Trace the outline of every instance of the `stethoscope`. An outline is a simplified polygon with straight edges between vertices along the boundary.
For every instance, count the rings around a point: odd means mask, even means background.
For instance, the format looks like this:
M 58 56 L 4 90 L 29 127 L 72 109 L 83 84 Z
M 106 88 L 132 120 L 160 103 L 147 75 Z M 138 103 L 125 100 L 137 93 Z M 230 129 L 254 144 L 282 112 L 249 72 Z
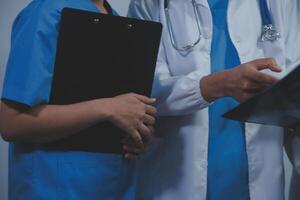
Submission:
M 193 5 L 193 9 L 195 17 L 198 30 L 198 34 L 197 39 L 193 42 L 192 43 L 181 46 L 178 45 L 176 41 L 176 36 L 175 36 L 173 27 L 169 11 L 169 6 L 170 0 L 164 0 L 164 7 L 167 24 L 167 26 L 170 37 L 171 42 L 173 47 L 178 51 L 188 51 L 192 49 L 199 44 L 200 41 L 202 36 L 200 25 L 199 12 L 196 0 L 191 0 Z M 271 14 L 268 8 L 267 1 L 268 0 L 258 0 L 261 14 L 263 27 L 262 34 L 260 40 L 263 42 L 268 41 L 273 42 L 277 40 L 281 37 L 279 32 L 275 28 Z

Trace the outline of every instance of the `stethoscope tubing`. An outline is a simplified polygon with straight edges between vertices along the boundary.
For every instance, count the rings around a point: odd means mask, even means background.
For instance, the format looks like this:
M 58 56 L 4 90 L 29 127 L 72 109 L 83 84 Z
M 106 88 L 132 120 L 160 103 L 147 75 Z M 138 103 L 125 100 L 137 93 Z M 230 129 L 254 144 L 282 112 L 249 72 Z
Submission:
M 260 41 L 264 42 L 265 41 L 270 41 L 272 42 L 277 40 L 280 38 L 280 34 L 275 28 L 272 16 L 271 15 L 270 10 L 268 6 L 267 0 L 258 0 L 262 21 L 262 35 Z M 201 32 L 199 14 L 195 0 L 192 0 L 193 5 L 199 33 L 196 41 L 190 44 L 185 45 L 181 47 L 178 46 L 174 32 L 169 11 L 169 6 L 170 0 L 164 0 L 164 7 L 167 24 L 168 31 L 170 36 L 172 45 L 176 50 L 181 52 L 190 50 L 199 44 L 202 35 Z
M 260 9 L 262 20 L 262 22 L 263 26 L 271 24 L 273 24 L 273 20 L 269 9 L 268 7 L 267 0 L 258 0 L 259 2 Z
M 200 42 L 202 35 L 200 25 L 201 27 L 200 22 L 199 15 L 197 7 L 195 0 L 192 0 L 194 11 L 195 16 L 198 29 L 198 36 L 195 42 L 192 43 L 181 47 L 179 47 L 175 38 L 174 31 L 171 20 L 171 17 L 170 17 L 168 4 L 169 0 L 166 0 L 165 3 L 165 13 L 167 21 L 167 27 L 169 31 L 171 41 L 173 48 L 174 48 L 178 51 L 183 52 L 188 51 L 192 49 Z

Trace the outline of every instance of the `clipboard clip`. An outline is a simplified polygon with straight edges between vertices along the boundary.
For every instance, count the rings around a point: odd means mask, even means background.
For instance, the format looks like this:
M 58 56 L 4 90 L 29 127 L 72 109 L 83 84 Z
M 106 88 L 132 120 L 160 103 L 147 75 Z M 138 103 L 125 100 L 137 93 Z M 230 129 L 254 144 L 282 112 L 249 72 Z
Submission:
M 94 18 L 93 21 L 95 23 L 99 23 L 100 21 L 100 19 L 98 18 Z
M 127 29 L 130 30 L 133 28 L 133 24 L 129 23 L 128 25 L 127 23 Z

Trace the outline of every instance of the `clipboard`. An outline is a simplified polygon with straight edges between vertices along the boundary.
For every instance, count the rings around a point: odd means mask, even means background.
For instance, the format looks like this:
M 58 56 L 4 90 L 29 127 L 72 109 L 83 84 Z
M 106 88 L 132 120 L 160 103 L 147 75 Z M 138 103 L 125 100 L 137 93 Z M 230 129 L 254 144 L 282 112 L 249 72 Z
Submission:
M 50 104 L 57 105 L 66 105 L 95 99 L 112 97 L 123 94 L 132 92 L 147 96 L 151 95 L 152 86 L 162 30 L 162 25 L 158 23 L 102 14 L 69 8 L 64 8 L 62 12 L 54 73 L 51 91 Z M 127 134 L 108 122 L 103 122 L 64 139 L 44 145 L 52 150 L 67 150 L 98 152 L 122 154 L 122 149 L 121 140 Z
M 243 103 L 234 108 L 223 115 L 226 118 L 243 122 L 247 122 L 261 124 L 278 126 L 288 128 L 295 128 L 299 124 L 300 120 L 300 65 L 285 76 L 285 77 L 269 88 Z

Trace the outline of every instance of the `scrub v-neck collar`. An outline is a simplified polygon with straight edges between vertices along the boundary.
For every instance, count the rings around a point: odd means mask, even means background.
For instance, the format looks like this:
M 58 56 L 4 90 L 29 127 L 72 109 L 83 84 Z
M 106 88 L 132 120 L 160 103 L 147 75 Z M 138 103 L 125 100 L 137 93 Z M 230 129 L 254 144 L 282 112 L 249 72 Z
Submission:
M 102 13 L 100 9 L 95 5 L 96 4 L 91 1 L 93 0 L 87 0 L 89 5 L 90 5 L 91 11 L 97 12 L 98 13 Z M 113 15 L 113 10 L 109 3 L 106 1 L 104 1 L 104 7 L 106 8 L 109 15 Z

